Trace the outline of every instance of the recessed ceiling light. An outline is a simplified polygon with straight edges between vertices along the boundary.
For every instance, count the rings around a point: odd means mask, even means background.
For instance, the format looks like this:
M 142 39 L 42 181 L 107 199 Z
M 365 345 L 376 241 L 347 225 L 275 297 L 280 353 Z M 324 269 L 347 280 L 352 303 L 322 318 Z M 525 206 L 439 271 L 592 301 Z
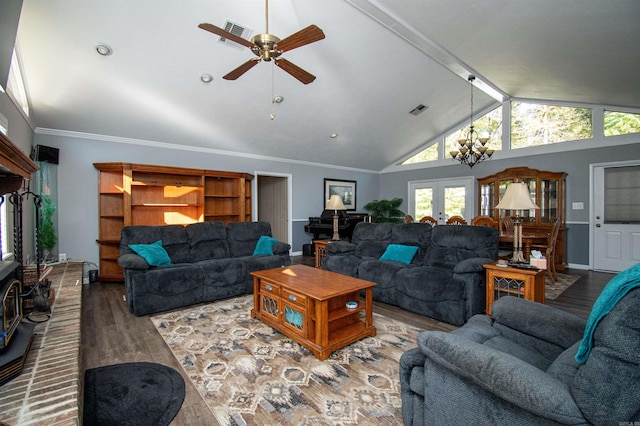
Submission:
M 338 133 L 332 133 L 331 135 L 330 133 L 330 138 L 333 138 L 334 139 L 338 137 Z
M 96 46 L 96 50 L 99 54 L 103 56 L 107 56 L 111 55 L 113 51 L 111 47 L 106 44 L 102 43 L 101 43 L 97 45 Z
M 201 81 L 204 83 L 210 83 L 213 79 L 213 78 L 210 74 L 206 74 L 206 73 L 200 76 Z

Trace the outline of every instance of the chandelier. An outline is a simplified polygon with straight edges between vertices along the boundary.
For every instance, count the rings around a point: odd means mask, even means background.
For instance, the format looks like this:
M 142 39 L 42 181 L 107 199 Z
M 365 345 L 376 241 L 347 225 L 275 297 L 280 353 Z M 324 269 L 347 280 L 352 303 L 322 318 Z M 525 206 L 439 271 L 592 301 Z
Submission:
M 486 145 L 489 141 L 489 137 L 480 137 L 474 128 L 473 121 L 473 83 L 476 77 L 472 74 L 468 78 L 471 89 L 471 109 L 469 130 L 464 138 L 458 140 L 459 146 L 458 150 L 450 151 L 451 158 L 458 160 L 460 163 L 468 165 L 471 168 L 478 163 L 490 158 L 495 151 L 487 148 Z

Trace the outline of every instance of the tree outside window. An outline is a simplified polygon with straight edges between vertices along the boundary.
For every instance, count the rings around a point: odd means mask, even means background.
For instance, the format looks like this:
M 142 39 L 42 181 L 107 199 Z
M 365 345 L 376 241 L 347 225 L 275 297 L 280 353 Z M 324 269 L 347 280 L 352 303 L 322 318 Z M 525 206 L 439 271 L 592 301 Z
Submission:
M 565 107 L 552 105 L 535 104 L 520 102 L 513 102 L 511 114 L 511 149 L 517 149 L 569 141 L 592 138 L 592 110 L 588 108 Z

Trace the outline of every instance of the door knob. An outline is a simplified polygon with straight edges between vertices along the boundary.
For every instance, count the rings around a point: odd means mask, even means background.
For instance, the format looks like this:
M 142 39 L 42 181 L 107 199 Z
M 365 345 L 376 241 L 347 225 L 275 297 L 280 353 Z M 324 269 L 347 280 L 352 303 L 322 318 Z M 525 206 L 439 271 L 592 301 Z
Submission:
M 597 223 L 599 224 L 596 224 L 596 227 L 599 227 L 597 228 L 601 227 L 601 224 Z

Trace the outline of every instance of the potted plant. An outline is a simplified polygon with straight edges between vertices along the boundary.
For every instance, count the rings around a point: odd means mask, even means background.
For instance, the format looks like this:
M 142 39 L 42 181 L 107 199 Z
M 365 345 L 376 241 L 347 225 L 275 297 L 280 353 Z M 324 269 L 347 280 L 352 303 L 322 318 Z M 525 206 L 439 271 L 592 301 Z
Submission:
M 383 222 L 402 223 L 404 220 L 405 213 L 399 210 L 399 206 L 403 203 L 403 198 L 394 198 L 390 200 L 375 200 L 368 203 L 363 207 L 372 215 L 372 221 L 378 223 Z
M 53 221 L 53 217 L 56 207 L 49 196 L 42 196 L 42 202 L 40 208 L 40 221 L 38 233 L 38 243 L 40 251 L 43 255 L 44 261 L 53 260 L 52 257 L 51 251 L 55 246 L 57 242 L 57 237 Z

